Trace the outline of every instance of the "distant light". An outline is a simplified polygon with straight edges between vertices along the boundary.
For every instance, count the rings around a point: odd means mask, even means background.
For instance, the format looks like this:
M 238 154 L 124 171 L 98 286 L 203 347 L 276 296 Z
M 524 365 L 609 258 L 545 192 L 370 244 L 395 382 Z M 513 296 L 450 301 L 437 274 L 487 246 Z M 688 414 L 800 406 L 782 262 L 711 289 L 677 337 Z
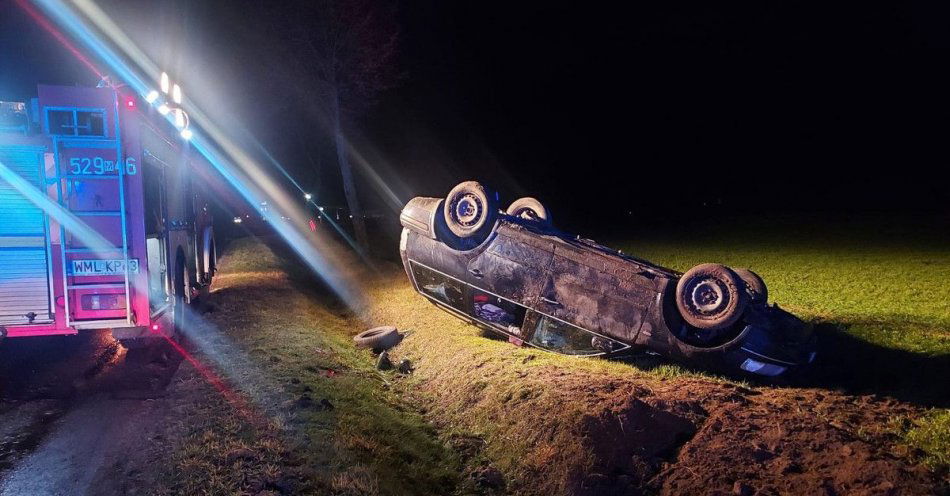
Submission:
M 187 129 L 183 129 L 180 133 L 181 137 L 186 140 L 190 140 L 193 136 L 193 134 L 191 130 L 186 128 Z
M 184 111 L 181 109 L 174 109 L 174 124 L 177 128 L 181 129 L 185 127 L 185 120 Z
M 242 218 L 240 216 L 236 216 L 233 218 L 233 222 L 237 224 L 239 224 L 243 222 Z
M 156 324 L 152 324 L 151 329 L 152 331 L 156 332 L 160 330 L 159 324 L 155 323 Z
M 353 215 L 349 215 L 349 218 L 352 219 L 353 217 Z
M 167 73 L 163 72 L 162 71 L 161 76 L 160 83 L 161 91 L 166 94 L 168 94 L 169 88 L 169 79 Z
M 126 104 L 127 108 L 134 109 L 136 104 L 134 98 L 130 97 L 128 97 L 126 101 Z
M 305 200 L 309 201 L 310 200 L 312 199 L 312 195 L 309 193 L 305 193 L 304 196 Z
M 181 104 L 182 99 L 182 95 L 181 90 L 178 84 L 174 84 L 172 89 L 172 93 L 173 101 L 177 104 Z
M 318 206 L 319 211 L 323 212 L 324 211 L 324 207 L 320 206 L 319 208 Z
M 167 115 L 170 110 L 170 109 L 167 105 L 163 104 L 158 107 L 158 112 L 162 115 Z
M 153 103 L 158 99 L 159 95 L 158 91 L 154 90 L 152 90 L 147 94 L 145 98 L 148 103 Z

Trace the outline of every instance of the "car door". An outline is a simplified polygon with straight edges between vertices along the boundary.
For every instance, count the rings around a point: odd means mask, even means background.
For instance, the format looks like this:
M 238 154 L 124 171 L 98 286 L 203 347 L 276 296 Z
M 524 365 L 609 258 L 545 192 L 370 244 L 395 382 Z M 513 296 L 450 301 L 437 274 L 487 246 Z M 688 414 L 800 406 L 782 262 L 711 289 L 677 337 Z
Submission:
M 592 331 L 629 343 L 633 343 L 657 295 L 653 281 L 649 274 L 638 270 L 631 264 L 622 260 L 615 260 L 584 247 L 566 243 L 558 243 L 555 248 L 552 262 L 544 277 L 537 306 L 539 311 Z
M 501 231 L 488 248 L 468 262 L 468 277 L 473 286 L 480 288 L 522 305 L 531 306 L 536 300 L 546 271 L 552 260 L 554 247 L 553 242 L 546 238 L 519 232 Z

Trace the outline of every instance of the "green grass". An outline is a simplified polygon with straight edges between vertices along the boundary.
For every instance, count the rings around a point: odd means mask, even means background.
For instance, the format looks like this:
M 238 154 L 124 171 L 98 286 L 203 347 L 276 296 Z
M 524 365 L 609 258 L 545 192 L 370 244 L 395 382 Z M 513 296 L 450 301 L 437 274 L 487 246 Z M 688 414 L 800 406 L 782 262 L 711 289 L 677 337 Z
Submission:
M 944 409 L 934 409 L 929 415 L 918 421 L 916 426 L 907 433 L 905 437 L 910 444 L 926 452 L 925 458 L 926 462 L 935 468 L 950 466 L 950 410 Z
M 684 240 L 631 242 L 618 244 L 623 251 L 683 272 L 696 264 L 713 261 L 736 267 L 747 267 L 762 276 L 768 287 L 770 300 L 810 320 L 832 322 L 846 327 L 848 333 L 868 342 L 890 348 L 935 355 L 950 353 L 950 272 L 950 250 L 930 247 L 886 246 L 816 242 L 806 245 L 792 241 L 788 243 L 700 239 L 689 242 Z
M 591 455 L 579 447 L 569 426 L 638 388 L 700 388 L 701 384 L 735 382 L 651 357 L 614 361 L 568 357 L 483 338 L 478 330 L 429 305 L 407 285 L 404 273 L 393 271 L 365 287 L 369 308 L 362 321 L 329 302 L 326 295 L 299 293 L 303 281 L 282 272 L 288 261 L 252 240 L 241 240 L 230 247 L 218 287 L 228 304 L 212 318 L 279 386 L 292 403 L 307 395 L 316 403 L 327 398 L 335 409 L 300 408 L 295 418 L 284 420 L 304 437 L 292 449 L 314 482 L 303 491 L 339 494 L 436 494 L 471 490 L 466 473 L 489 464 L 503 470 L 511 492 L 563 492 L 567 475 L 552 473 L 552 465 L 583 466 Z M 607 244 L 681 272 L 701 262 L 714 261 L 757 271 L 769 286 L 770 300 L 819 325 L 820 332 L 843 336 L 836 351 L 845 365 L 864 363 L 864 369 L 835 372 L 859 382 L 856 392 L 876 391 L 878 379 L 885 393 L 916 402 L 914 378 L 886 384 L 886 380 L 924 363 L 923 372 L 943 370 L 932 360 L 950 354 L 950 264 L 950 251 L 929 243 L 884 245 L 855 241 L 846 236 L 810 244 L 776 238 L 695 236 Z M 410 378 L 375 371 L 371 354 L 353 348 L 351 336 L 368 326 L 390 324 L 412 332 L 394 352 L 395 358 L 409 357 L 418 368 Z M 945 467 L 949 452 L 950 410 L 937 409 L 898 431 L 910 445 L 923 451 L 932 467 Z M 207 437 L 196 436 L 186 450 L 185 466 L 211 472 L 227 488 L 242 487 L 208 458 L 222 454 L 207 454 Z M 253 398 L 271 386 L 248 381 L 240 385 Z M 265 442 L 261 459 L 274 460 L 278 449 Z M 467 440 L 480 447 L 469 454 L 454 445 Z M 838 376 L 824 387 L 855 386 Z M 215 440 L 214 446 L 244 446 L 239 441 Z M 893 363 L 875 363 L 879 357 L 895 358 Z M 608 383 L 617 390 L 591 387 Z M 929 377 L 931 391 L 940 377 Z M 526 480 L 536 481 L 529 487 L 517 485 Z M 411 405 L 426 406 L 426 414 Z M 537 412 L 558 413 L 538 417 Z
M 863 388 L 873 390 L 876 382 L 890 372 L 909 376 L 903 383 L 882 385 L 886 394 L 902 388 L 909 397 L 913 397 L 915 388 L 927 389 L 933 395 L 946 394 L 947 357 L 950 349 L 950 245 L 918 232 L 908 232 L 883 225 L 879 234 L 865 225 L 835 230 L 820 225 L 812 229 L 794 224 L 786 233 L 780 228 L 744 231 L 733 227 L 718 233 L 708 230 L 689 237 L 679 235 L 640 241 L 610 243 L 625 252 L 680 271 L 704 262 L 717 262 L 736 267 L 747 267 L 758 273 L 766 281 L 770 300 L 806 319 L 821 324 L 854 339 L 851 343 L 868 343 L 875 353 L 866 353 L 867 362 L 852 374 L 868 376 Z M 950 453 L 950 409 L 938 409 L 905 437 L 911 445 L 923 450 L 931 463 L 946 466 Z M 930 368 L 916 376 L 911 368 L 921 363 L 930 363 Z M 896 364 L 885 359 L 874 364 L 876 357 L 906 357 Z M 833 353 L 849 354 L 850 349 L 835 349 Z M 841 355 L 842 361 L 851 363 L 851 357 Z M 925 377 L 931 371 L 937 377 Z
M 281 267 L 288 261 L 252 239 L 241 239 L 229 246 L 211 298 L 217 309 L 206 317 L 216 326 L 215 335 L 201 337 L 205 345 L 225 358 L 205 361 L 230 364 L 233 372 L 224 367 L 223 375 L 247 400 L 253 417 L 263 416 L 264 422 L 249 422 L 224 401 L 211 402 L 202 408 L 202 420 L 174 457 L 178 470 L 188 474 L 188 486 L 176 488 L 191 493 L 255 492 L 262 482 L 272 483 L 289 474 L 301 481 L 294 494 L 378 495 L 453 493 L 459 482 L 460 463 L 452 450 L 446 447 L 420 413 L 391 390 L 388 383 L 393 378 L 376 371 L 371 353 L 354 348 L 351 336 L 363 328 L 346 309 L 333 303 L 328 295 L 312 295 L 306 287 L 295 286 Z M 226 463 L 234 449 L 251 449 L 251 460 L 266 461 L 267 466 L 248 468 L 240 459 L 237 464 Z

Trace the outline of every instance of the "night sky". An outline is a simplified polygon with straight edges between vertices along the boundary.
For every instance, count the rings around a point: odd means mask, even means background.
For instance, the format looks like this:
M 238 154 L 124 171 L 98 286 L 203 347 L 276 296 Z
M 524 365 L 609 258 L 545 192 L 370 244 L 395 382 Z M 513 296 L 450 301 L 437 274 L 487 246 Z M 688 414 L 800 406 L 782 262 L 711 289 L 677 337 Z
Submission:
M 768 212 L 910 212 L 946 221 L 948 196 L 941 172 L 947 167 L 948 9 L 923 3 L 751 2 L 747 3 L 665 2 L 620 7 L 579 2 L 485 2 L 404 1 L 397 4 L 401 43 L 398 86 L 381 95 L 379 103 L 361 116 L 351 138 L 402 201 L 414 195 L 442 196 L 458 181 L 476 178 L 499 189 L 504 200 L 530 194 L 544 200 L 561 220 L 576 229 L 594 217 L 606 225 L 629 214 L 674 219 Z M 153 57 L 179 74 L 192 95 L 223 118 L 240 120 L 323 202 L 343 204 L 338 172 L 324 127 L 299 110 L 308 104 L 306 83 L 278 86 L 257 61 L 270 55 L 258 40 L 270 33 L 254 12 L 260 2 L 112 1 L 99 2 Z M 0 99 L 26 98 L 36 82 L 94 84 L 96 79 L 9 0 L 0 0 Z M 371 208 L 384 209 L 371 186 L 361 190 Z M 288 8 L 279 22 L 307 23 Z

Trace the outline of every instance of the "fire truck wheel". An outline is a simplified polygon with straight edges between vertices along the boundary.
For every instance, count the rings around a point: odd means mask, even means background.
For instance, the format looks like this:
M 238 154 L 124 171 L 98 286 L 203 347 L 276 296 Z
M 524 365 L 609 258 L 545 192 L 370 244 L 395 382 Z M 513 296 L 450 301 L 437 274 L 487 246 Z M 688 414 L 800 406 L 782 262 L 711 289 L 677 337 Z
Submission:
M 184 329 L 187 321 L 186 317 L 185 282 L 187 275 L 185 265 L 179 260 L 175 280 L 174 320 L 174 339 L 183 335 Z
M 203 284 L 198 289 L 197 304 L 195 309 L 199 314 L 203 314 L 211 310 L 210 299 L 210 284 Z
M 394 326 L 383 326 L 370 329 L 357 334 L 353 339 L 357 347 L 366 348 L 370 348 L 378 352 L 391 348 L 400 343 L 403 337 Z

